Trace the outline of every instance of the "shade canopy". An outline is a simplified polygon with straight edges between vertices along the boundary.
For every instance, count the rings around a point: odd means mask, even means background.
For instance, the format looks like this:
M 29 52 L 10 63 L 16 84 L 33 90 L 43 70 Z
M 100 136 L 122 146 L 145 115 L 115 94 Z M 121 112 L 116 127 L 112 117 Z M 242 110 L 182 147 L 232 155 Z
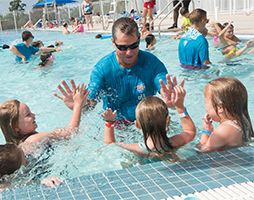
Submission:
M 56 6 L 57 5 L 61 4 L 74 3 L 78 2 L 79 1 L 72 0 L 47 0 L 45 1 L 45 0 L 38 3 L 33 5 L 33 7 L 45 6 L 45 4 L 48 6 L 54 5 L 54 1 L 55 1 Z

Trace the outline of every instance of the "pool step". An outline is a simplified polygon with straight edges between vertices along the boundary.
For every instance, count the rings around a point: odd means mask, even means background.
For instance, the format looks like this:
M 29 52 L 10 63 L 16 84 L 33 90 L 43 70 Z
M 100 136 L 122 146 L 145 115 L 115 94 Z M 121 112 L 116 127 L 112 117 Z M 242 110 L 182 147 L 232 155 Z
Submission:
M 245 182 L 247 183 L 235 184 L 225 187 L 218 188 L 207 190 L 208 191 L 197 192 L 193 194 L 184 195 L 180 196 L 176 196 L 165 199 L 168 200 L 183 200 L 188 197 L 196 197 L 200 199 L 201 200 L 254 200 L 254 183 L 252 182 Z

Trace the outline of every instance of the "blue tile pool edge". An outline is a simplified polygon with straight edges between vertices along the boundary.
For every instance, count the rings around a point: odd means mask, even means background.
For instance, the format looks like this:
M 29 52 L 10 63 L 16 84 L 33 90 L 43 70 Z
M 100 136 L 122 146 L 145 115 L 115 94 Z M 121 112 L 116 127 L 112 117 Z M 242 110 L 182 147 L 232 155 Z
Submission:
M 65 179 L 60 186 L 56 188 L 52 188 L 42 185 L 38 185 L 18 188 L 0 193 L 0 199 L 96 199 L 160 199 L 192 193 L 199 192 L 205 190 L 217 188 L 243 182 L 254 181 L 254 147 L 242 147 L 226 151 L 203 154 L 190 157 L 188 162 L 179 163 L 179 162 L 172 163 L 163 161 L 141 166 L 95 174 L 71 179 Z

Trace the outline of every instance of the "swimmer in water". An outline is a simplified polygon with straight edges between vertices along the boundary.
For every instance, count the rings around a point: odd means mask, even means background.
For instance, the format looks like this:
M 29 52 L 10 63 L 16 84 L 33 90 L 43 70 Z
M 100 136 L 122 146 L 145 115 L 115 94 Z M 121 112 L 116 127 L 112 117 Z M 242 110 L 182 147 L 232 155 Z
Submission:
M 40 55 L 41 61 L 39 64 L 39 67 L 48 67 L 53 66 L 53 62 L 55 59 L 55 55 L 50 52 L 45 52 Z

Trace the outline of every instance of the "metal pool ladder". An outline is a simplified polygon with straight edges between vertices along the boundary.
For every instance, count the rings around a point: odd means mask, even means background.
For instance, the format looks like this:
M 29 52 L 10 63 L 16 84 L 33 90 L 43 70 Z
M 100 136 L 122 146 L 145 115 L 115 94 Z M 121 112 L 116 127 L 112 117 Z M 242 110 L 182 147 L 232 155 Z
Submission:
M 104 0 L 100 0 L 101 5 L 102 21 L 102 26 L 103 30 L 107 30 L 109 26 L 110 23 L 114 23 L 115 22 L 116 16 L 117 6 L 118 0 L 111 0 L 110 2 L 110 6 L 109 15 L 108 17 L 104 16 L 103 1 Z

